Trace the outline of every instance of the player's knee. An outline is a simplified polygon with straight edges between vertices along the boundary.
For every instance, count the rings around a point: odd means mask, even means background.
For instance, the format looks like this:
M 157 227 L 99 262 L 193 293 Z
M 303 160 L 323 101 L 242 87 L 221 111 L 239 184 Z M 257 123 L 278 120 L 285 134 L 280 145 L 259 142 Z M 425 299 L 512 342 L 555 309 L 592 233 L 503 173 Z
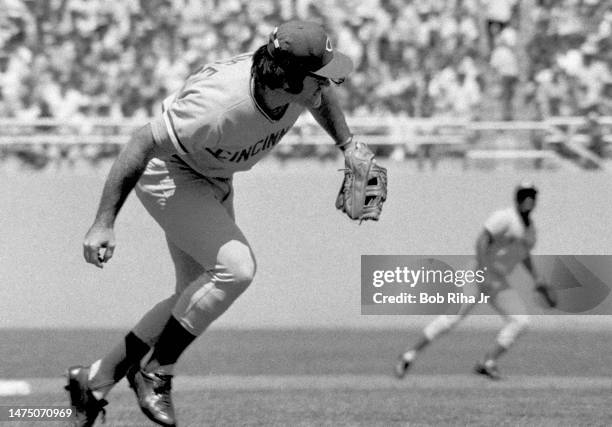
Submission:
M 241 259 L 232 266 L 231 271 L 232 276 L 235 283 L 240 284 L 244 286 L 248 286 L 253 280 L 256 272 L 256 266 L 255 259 L 250 255 Z
M 250 254 L 249 256 L 233 259 L 225 268 L 224 274 L 220 274 L 217 278 L 219 279 L 223 276 L 225 276 L 224 280 L 218 280 L 216 284 L 228 292 L 234 294 L 240 294 L 248 287 L 253 280 L 256 272 L 256 264 L 254 259 Z
M 433 321 L 425 327 L 423 331 L 424 335 L 427 339 L 432 340 L 442 334 L 446 333 L 456 325 L 460 320 L 459 316 L 453 315 L 440 315 Z
M 240 242 L 232 241 L 225 245 L 219 253 L 218 262 L 219 269 L 216 273 L 219 282 L 227 281 L 232 282 L 235 286 L 245 288 L 253 281 L 256 271 L 256 262 L 251 250 L 248 246 Z
M 498 342 L 501 346 L 506 348 L 510 347 L 523 332 L 525 332 L 529 324 L 529 317 L 526 315 L 513 315 L 509 317 L 509 321 L 505 327 L 500 331 L 498 338 Z
M 519 331 L 523 331 L 527 329 L 528 328 L 530 323 L 530 319 L 528 315 L 515 315 L 511 316 L 511 322 L 513 322 L 516 326 L 516 327 Z
M 445 323 L 445 328 L 444 330 L 445 332 L 449 331 L 455 327 L 459 323 L 462 318 L 462 316 L 458 315 L 445 315 L 446 320 Z

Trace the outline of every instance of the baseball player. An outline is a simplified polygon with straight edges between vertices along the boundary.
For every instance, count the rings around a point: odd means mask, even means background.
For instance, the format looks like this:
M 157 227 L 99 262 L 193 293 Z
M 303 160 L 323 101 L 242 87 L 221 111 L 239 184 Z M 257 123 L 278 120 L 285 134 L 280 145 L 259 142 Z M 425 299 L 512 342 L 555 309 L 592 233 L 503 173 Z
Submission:
M 528 325 L 529 321 L 525 305 L 517 291 L 509 285 L 507 277 L 519 263 L 523 264 L 536 283 L 536 291 L 545 286 L 535 271 L 531 258 L 530 253 L 536 242 L 536 229 L 530 215 L 536 204 L 537 189 L 532 183 L 521 183 L 515 190 L 515 206 L 494 212 L 486 221 L 476 243 L 476 268 L 487 272 L 487 283 L 476 285 L 478 291 L 490 296 L 487 301 L 504 319 L 505 325 L 498 334 L 495 347 L 485 355 L 484 361 L 478 362 L 474 369 L 476 373 L 492 379 L 499 379 L 500 375 L 497 366 L 497 361 L 511 346 Z M 418 355 L 437 338 L 450 330 L 469 314 L 475 304 L 463 304 L 457 315 L 441 315 L 425 327 L 419 340 L 414 347 L 408 349 L 400 356 L 395 368 L 397 378 L 403 378 Z
M 136 132 L 113 165 L 106 180 L 96 217 L 84 240 L 84 256 L 87 262 L 101 268 L 111 259 L 116 244 L 113 227 L 119 211 L 132 188 L 150 214 L 164 231 L 176 274 L 175 292 L 150 309 L 133 329 L 109 353 L 89 366 L 69 367 L 67 388 L 81 427 L 92 425 L 106 404 L 105 396 L 122 377 L 126 376 L 145 415 L 153 421 L 164 426 L 176 426 L 171 394 L 173 367 L 184 350 L 245 291 L 253 279 L 256 269 L 255 259 L 248 241 L 234 220 L 232 176 L 236 172 L 248 170 L 272 150 L 293 125 L 300 114 L 307 108 L 345 154 L 355 145 L 331 83 L 341 84 L 354 67 L 348 57 L 333 49 L 331 41 L 321 26 L 311 22 L 291 21 L 278 26 L 271 34 L 268 42 L 254 52 L 206 65 L 187 78 L 183 87 L 163 102 L 163 112 L 151 122 Z

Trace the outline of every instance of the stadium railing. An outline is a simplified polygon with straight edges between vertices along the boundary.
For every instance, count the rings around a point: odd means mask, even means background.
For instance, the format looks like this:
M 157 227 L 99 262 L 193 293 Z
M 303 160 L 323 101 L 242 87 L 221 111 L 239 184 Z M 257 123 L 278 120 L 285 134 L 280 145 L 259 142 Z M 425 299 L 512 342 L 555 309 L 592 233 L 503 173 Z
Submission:
M 453 153 L 460 155 L 466 163 L 466 168 L 472 161 L 528 159 L 549 162 L 562 159 L 559 153 L 568 152 L 595 168 L 605 168 L 599 158 L 586 148 L 589 139 L 588 127 L 593 124 L 583 117 L 555 117 L 541 121 L 472 121 L 460 119 L 444 118 L 411 119 L 388 116 L 382 117 L 350 117 L 346 119 L 358 139 L 384 151 L 391 149 L 401 150 L 405 156 L 416 155 L 438 156 Z M 0 118 L 0 147 L 3 151 L 31 145 L 64 146 L 105 145 L 123 145 L 128 141 L 130 132 L 141 126 L 147 120 L 117 119 L 95 117 L 75 120 L 61 120 L 50 118 L 27 120 L 12 118 Z M 329 138 L 309 115 L 304 115 L 298 121 L 290 133 L 283 139 L 283 145 L 330 145 Z M 601 126 L 604 143 L 612 147 L 612 116 L 597 117 L 597 126 Z M 512 144 L 498 142 L 500 132 L 514 135 Z M 534 135 L 539 135 L 539 145 L 532 142 Z M 563 150 L 558 149 L 559 145 L 563 145 Z

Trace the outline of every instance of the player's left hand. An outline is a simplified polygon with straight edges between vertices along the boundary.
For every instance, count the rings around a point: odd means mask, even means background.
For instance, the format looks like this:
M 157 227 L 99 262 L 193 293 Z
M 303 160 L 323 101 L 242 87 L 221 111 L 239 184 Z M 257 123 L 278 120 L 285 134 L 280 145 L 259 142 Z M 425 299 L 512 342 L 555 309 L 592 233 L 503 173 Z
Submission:
M 345 157 L 345 174 L 342 185 L 336 200 L 336 208 L 345 213 L 350 219 L 363 221 L 368 220 L 378 221 L 384 203 L 387 197 L 387 170 L 376 163 L 373 152 L 363 143 L 356 142 L 353 147 L 347 148 L 344 153 Z
M 556 293 L 553 288 L 551 288 L 546 282 L 540 281 L 536 283 L 534 291 L 542 297 L 548 308 L 556 308 L 558 301 Z

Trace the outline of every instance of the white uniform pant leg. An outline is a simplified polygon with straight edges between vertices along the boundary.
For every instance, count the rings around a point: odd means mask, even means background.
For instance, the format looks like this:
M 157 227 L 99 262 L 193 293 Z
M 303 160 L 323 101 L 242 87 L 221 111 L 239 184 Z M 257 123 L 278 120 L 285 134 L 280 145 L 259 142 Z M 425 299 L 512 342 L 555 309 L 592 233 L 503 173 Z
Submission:
M 151 340 L 165 319 L 169 317 L 168 309 L 194 336 L 202 333 L 214 319 L 221 315 L 250 284 L 255 273 L 256 265 L 251 249 L 245 237 L 234 221 L 230 186 L 225 187 L 216 185 L 215 181 L 194 175 L 177 173 L 174 168 L 160 167 L 142 177 L 136 189 L 136 193 L 147 210 L 165 231 L 176 272 L 176 294 L 159 304 L 143 320 L 137 330 L 148 337 L 138 335 L 143 339 Z

